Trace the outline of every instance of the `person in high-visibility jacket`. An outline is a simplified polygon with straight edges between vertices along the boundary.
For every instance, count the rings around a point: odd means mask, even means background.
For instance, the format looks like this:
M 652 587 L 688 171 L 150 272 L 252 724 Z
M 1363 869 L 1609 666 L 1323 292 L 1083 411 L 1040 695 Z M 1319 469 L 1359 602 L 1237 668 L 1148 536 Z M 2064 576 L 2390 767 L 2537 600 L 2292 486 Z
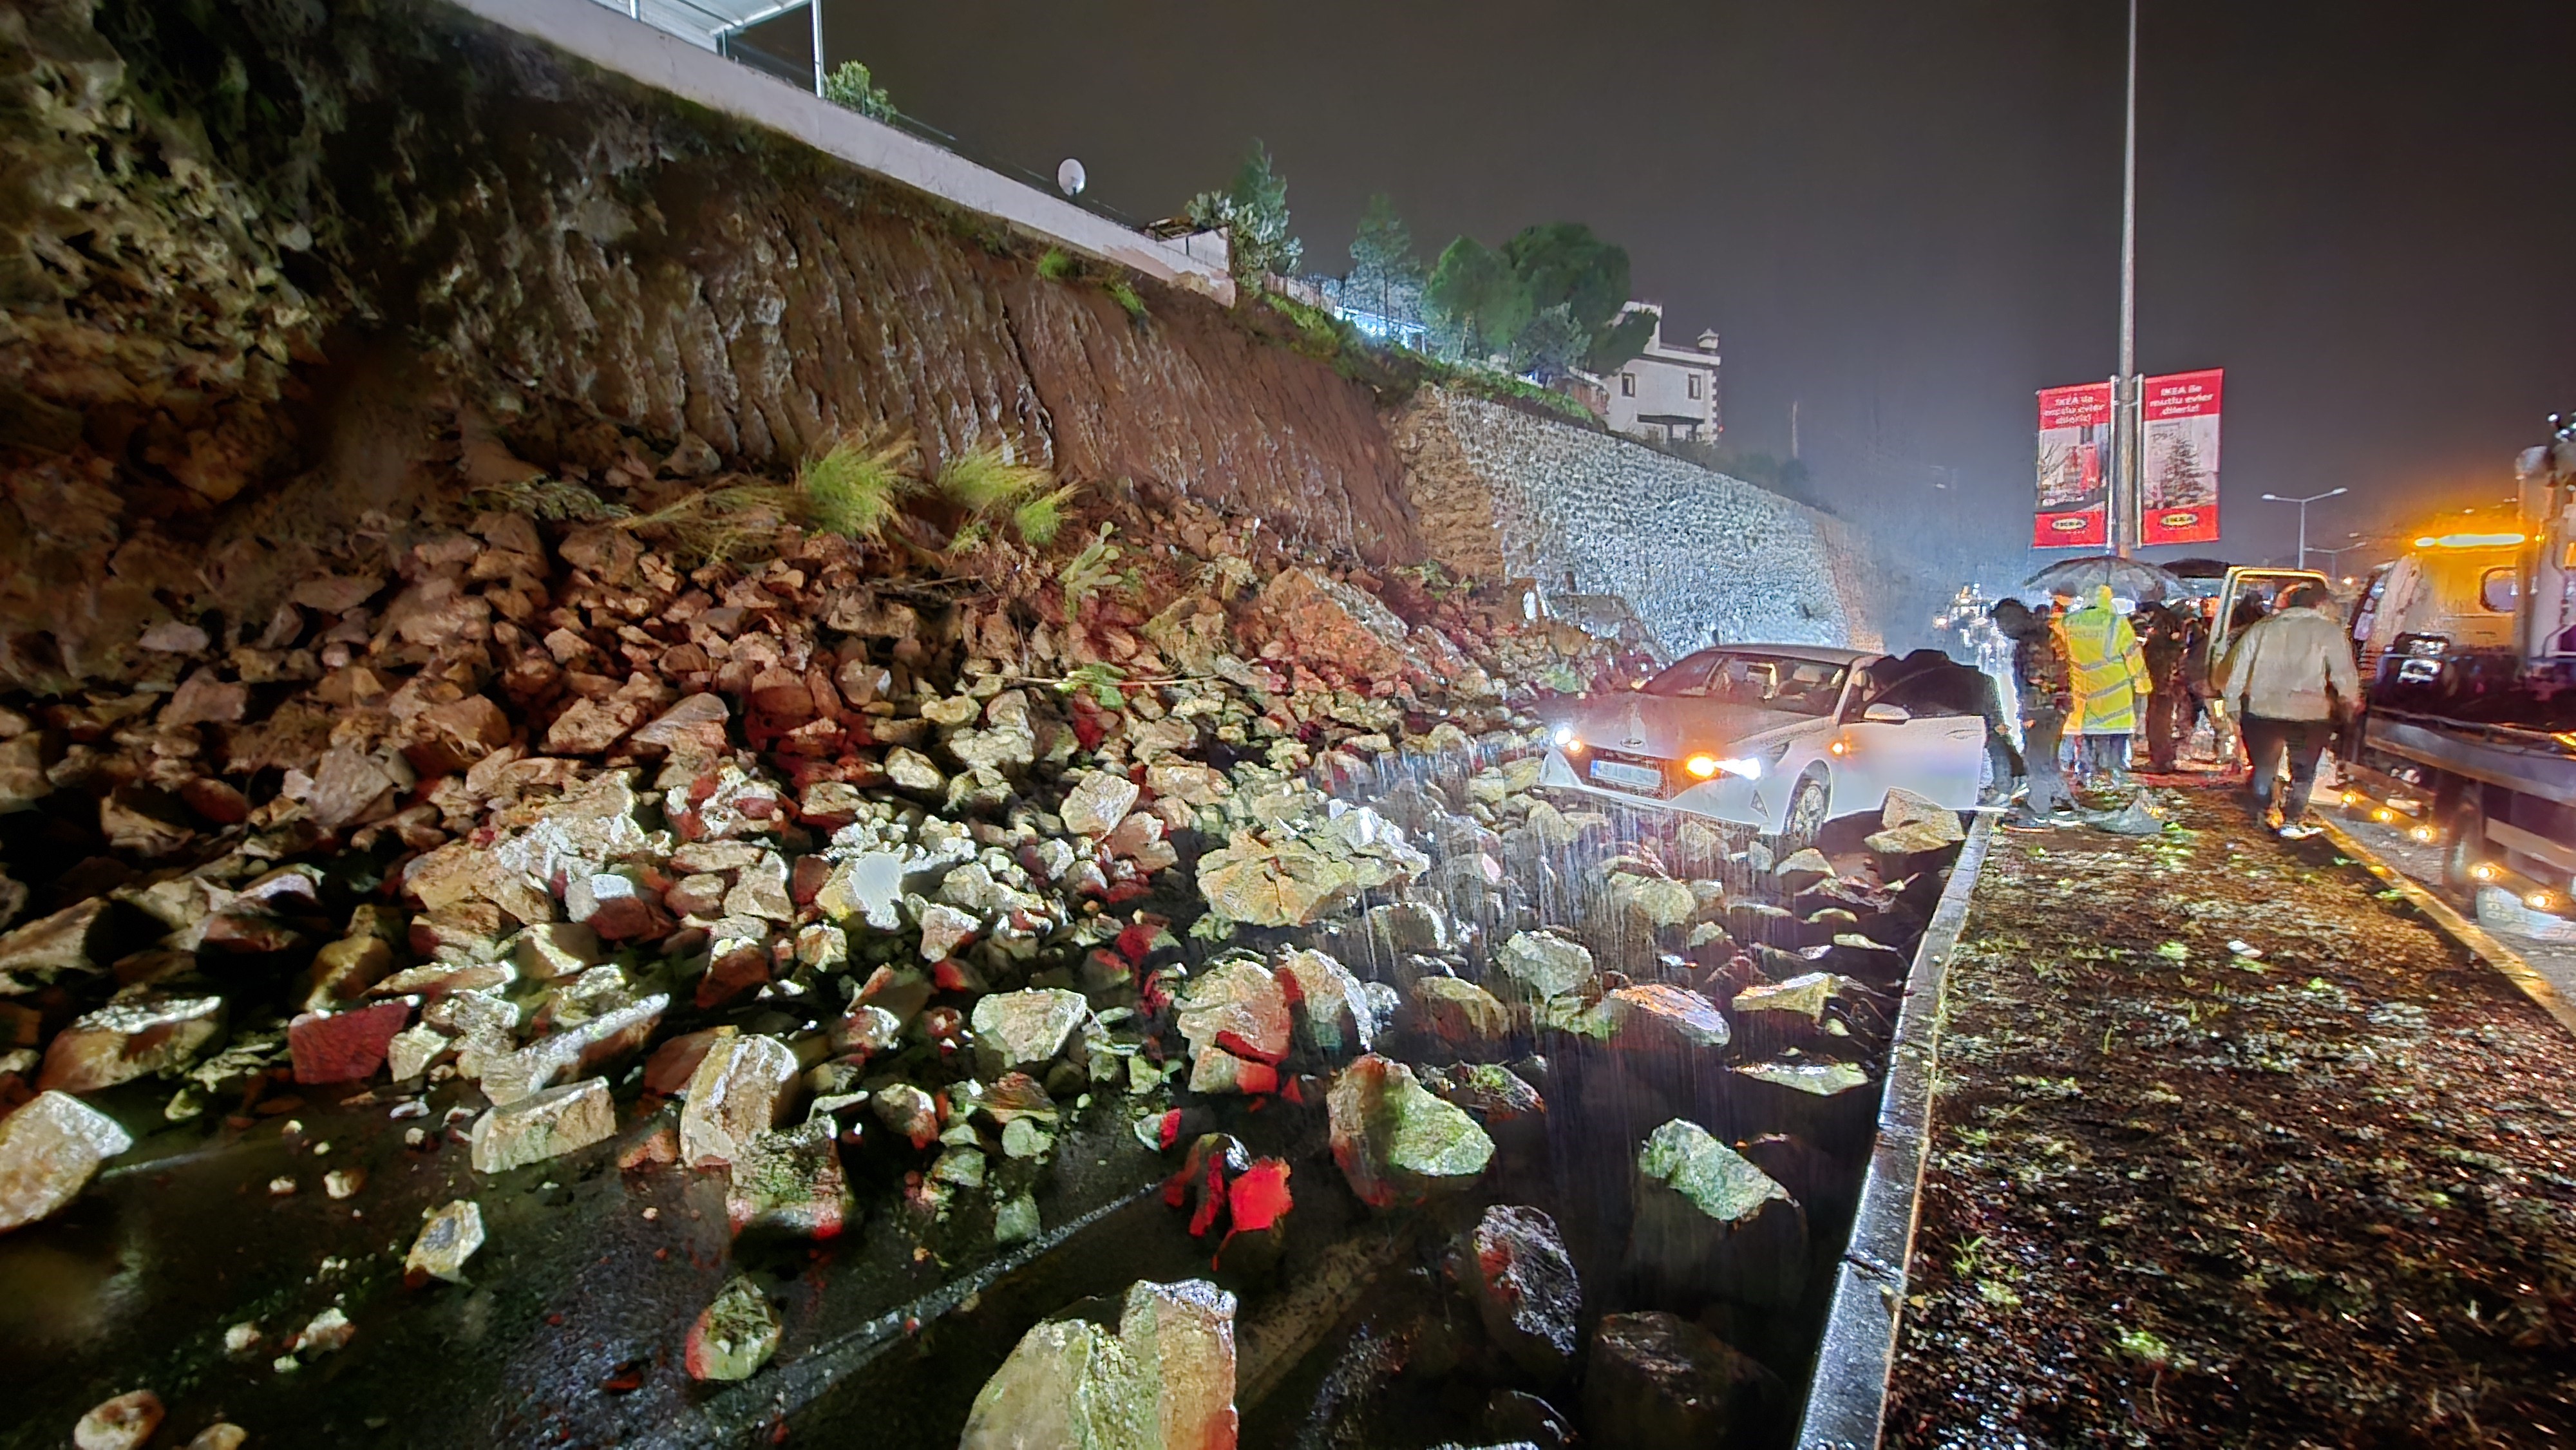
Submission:
M 2126 784 L 2129 745 L 2138 723 L 2140 698 L 2149 693 L 2150 683 L 2141 646 L 2129 620 L 2114 609 L 2111 588 L 2098 585 L 2091 603 L 2064 616 L 2062 625 L 2078 708 L 2083 751 L 2080 767 L 2088 785 Z

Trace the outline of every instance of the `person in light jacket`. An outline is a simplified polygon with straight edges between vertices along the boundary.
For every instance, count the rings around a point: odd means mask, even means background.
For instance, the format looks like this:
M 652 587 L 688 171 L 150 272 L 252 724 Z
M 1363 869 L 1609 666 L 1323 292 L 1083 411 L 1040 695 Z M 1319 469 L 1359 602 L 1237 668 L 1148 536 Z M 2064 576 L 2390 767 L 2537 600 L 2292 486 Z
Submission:
M 2348 642 L 2322 585 L 2303 583 L 2284 593 L 2281 608 L 2251 624 L 2232 645 L 2213 678 L 2217 694 L 2236 716 L 2252 763 L 2249 805 L 2258 826 L 2268 826 L 2278 772 L 2286 751 L 2290 776 L 2289 796 L 2281 802 L 2281 835 L 2295 839 L 2315 834 L 2318 828 L 2308 822 L 2309 800 L 2322 751 L 2329 739 L 2336 710 L 2357 705 L 2360 685 Z

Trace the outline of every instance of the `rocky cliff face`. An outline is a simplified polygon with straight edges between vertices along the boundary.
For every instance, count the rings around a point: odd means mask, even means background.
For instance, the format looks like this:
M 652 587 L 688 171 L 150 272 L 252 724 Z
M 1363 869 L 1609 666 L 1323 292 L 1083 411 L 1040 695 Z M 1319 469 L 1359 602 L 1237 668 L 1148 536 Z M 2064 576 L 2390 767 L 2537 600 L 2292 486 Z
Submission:
M 597 482 L 618 466 L 783 473 L 842 433 L 910 432 L 930 455 L 998 441 L 1078 482 L 1130 478 L 1194 493 L 1295 536 L 1387 561 L 1419 553 L 1394 460 L 1366 389 L 1278 346 L 1203 299 L 1143 286 L 1147 315 L 1133 319 L 1096 284 L 1040 278 L 1024 244 L 766 135 L 734 127 L 431 4 L 313 7 L 268 0 L 217 7 L 34 0 L 0 10 L 0 144 L 13 157 L 0 240 L 0 682 L 44 690 L 133 672 L 132 642 L 156 622 L 255 623 L 314 566 L 353 552 L 378 557 L 422 510 L 524 465 Z M 654 440 L 651 458 L 607 446 L 622 428 Z
M 1709 641 L 1876 645 L 1865 584 L 1834 563 L 1835 551 L 1858 543 L 1839 522 L 1769 492 L 1612 436 L 1574 429 L 1480 400 L 1425 390 L 1391 422 L 1391 432 L 1406 464 L 1426 546 L 1444 565 L 1472 577 L 1529 579 L 1548 597 L 1623 596 L 1666 651 L 1682 651 Z

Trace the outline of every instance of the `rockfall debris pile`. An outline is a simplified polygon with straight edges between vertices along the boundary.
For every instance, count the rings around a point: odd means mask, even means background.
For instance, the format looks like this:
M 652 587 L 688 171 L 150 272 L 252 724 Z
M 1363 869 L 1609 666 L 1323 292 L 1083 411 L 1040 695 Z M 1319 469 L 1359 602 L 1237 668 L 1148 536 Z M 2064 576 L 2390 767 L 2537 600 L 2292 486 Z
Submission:
M 386 1103 L 413 1154 L 465 1154 L 476 1176 L 506 1175 L 589 1149 L 631 1171 L 719 1175 L 733 1231 L 824 1240 L 869 1225 L 987 1224 L 994 1246 L 1040 1238 L 1039 1173 L 1073 1122 L 1104 1114 L 1171 1158 L 1172 1198 L 1221 1270 L 1275 1253 L 1299 1195 L 1329 1191 L 1236 1136 L 1248 1110 L 1311 1115 L 1353 1196 L 1388 1211 L 1475 1189 L 1498 1151 L 1591 1077 L 1664 1123 L 1630 1138 L 1638 1206 L 1625 1273 L 1758 1304 L 1793 1302 L 1808 1278 L 1817 1145 L 1866 1130 L 1903 941 L 1928 911 L 1943 831 L 1893 807 L 1872 880 L 1688 824 L 1645 843 L 1535 789 L 1543 696 L 1619 678 L 1613 646 L 1427 571 L 1369 575 L 1186 499 L 1111 489 L 1081 501 L 1060 548 L 992 536 L 929 508 L 860 539 L 748 514 L 714 550 L 654 500 L 728 487 L 707 450 L 603 434 L 560 479 L 480 498 L 518 505 L 383 530 L 263 617 L 170 619 L 149 631 L 135 685 L 0 706 L 0 1232 L 48 1218 L 144 1137 L 272 1135 L 303 1100 Z M 1588 1356 L 1596 1444 L 1724 1424 L 1705 1381 L 1754 1387 L 1768 1375 L 1698 1323 L 1651 1312 L 1581 1322 L 1583 1293 L 1545 1212 L 1494 1207 L 1454 1272 L 1506 1355 L 1543 1386 Z M 977 1401 L 966 1442 L 1004 1444 L 1030 1414 L 1097 1425 L 1092 1444 L 1232 1443 L 1234 1296 L 1201 1282 L 1134 1287 L 1117 1321 L 1041 1324 Z M 749 1379 L 781 1346 L 780 1318 L 754 1279 L 736 1278 L 686 1330 L 685 1370 L 701 1380 Z M 402 1266 L 418 1293 L 470 1277 L 486 1221 L 471 1196 L 429 1212 Z M 287 1369 L 352 1341 L 334 1309 L 285 1335 L 234 1325 L 225 1349 Z M 157 1423 L 161 1405 L 140 1391 L 92 1416 Z M 355 1169 L 324 1176 L 334 1200 L 367 1192 Z

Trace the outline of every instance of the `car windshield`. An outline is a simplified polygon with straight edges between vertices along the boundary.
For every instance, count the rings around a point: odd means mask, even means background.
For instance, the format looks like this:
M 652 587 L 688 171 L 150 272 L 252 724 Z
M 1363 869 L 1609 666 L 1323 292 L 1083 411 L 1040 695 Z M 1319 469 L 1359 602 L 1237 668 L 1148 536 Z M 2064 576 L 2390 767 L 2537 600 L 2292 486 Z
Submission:
M 1818 716 L 1830 714 L 1841 696 L 1847 666 L 1829 662 L 1752 653 L 1707 652 L 1684 659 L 1644 684 L 1643 693 Z

